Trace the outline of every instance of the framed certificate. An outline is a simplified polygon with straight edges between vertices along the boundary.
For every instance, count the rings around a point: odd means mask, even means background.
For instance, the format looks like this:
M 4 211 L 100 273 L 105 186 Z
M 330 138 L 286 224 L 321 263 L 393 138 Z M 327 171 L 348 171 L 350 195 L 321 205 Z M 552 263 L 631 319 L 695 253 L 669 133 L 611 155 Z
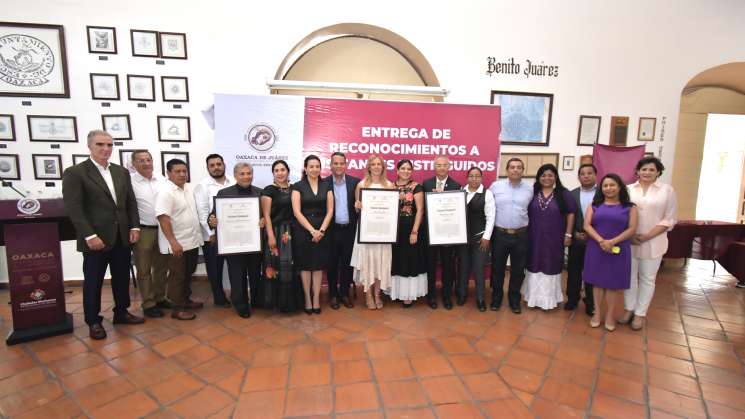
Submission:
M 217 250 L 219 255 L 227 255 L 249 253 L 256 253 L 261 251 L 260 219 L 260 197 L 254 197 L 234 196 L 232 197 L 214 197 L 214 204 L 215 214 L 218 221 L 216 230 Z
M 466 191 L 457 191 L 429 192 L 425 193 L 425 202 L 429 243 L 430 246 L 467 244 L 466 197 Z
M 362 188 L 360 191 L 360 198 L 362 205 L 362 209 L 360 213 L 360 221 L 357 239 L 358 243 L 395 243 L 397 240 L 398 216 L 399 212 L 399 191 L 396 189 L 380 189 Z

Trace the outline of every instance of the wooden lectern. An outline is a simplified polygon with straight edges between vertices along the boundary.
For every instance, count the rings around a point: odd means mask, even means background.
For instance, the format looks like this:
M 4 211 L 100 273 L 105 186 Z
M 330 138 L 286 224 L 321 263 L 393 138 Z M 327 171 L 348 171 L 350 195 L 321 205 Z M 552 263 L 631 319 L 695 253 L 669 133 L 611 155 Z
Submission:
M 13 327 L 6 340 L 7 346 L 51 336 L 73 332 L 73 316 L 65 311 L 65 301 L 60 240 L 70 240 L 75 239 L 74 229 L 66 215 L 62 199 L 43 199 L 24 198 L 17 200 L 0 200 L 0 245 L 6 245 L 6 251 L 12 309 Z

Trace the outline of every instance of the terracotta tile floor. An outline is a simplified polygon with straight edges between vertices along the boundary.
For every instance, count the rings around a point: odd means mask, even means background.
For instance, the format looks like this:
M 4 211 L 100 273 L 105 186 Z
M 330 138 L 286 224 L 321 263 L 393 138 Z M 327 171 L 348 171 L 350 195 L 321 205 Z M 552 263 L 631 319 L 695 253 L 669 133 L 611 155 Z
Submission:
M 7 417 L 210 417 L 261 418 L 284 417 L 390 418 L 571 417 L 646 418 L 669 417 L 745 417 L 745 291 L 734 288 L 734 279 L 720 268 L 718 276 L 711 276 L 711 262 L 690 261 L 686 267 L 666 267 L 660 274 L 646 330 L 639 333 L 622 326 L 612 333 L 590 328 L 582 304 L 577 312 L 526 310 L 519 316 L 506 311 L 479 313 L 472 294 L 467 306 L 433 311 L 421 303 L 406 311 L 391 302 L 381 311 L 368 311 L 360 295 L 354 309 L 332 310 L 324 306 L 322 315 L 281 315 L 258 310 L 251 319 L 240 319 L 233 311 L 206 306 L 193 322 L 180 322 L 167 318 L 147 321 L 143 326 L 112 327 L 111 312 L 105 312 L 108 340 L 91 341 L 82 320 L 81 289 L 72 287 L 67 309 L 75 314 L 76 333 L 10 347 L 0 346 L 0 415 Z M 7 289 L 0 291 L 1 332 L 7 333 L 10 322 Z M 204 298 L 209 291 L 205 280 L 195 283 L 195 294 Z M 104 290 L 104 306 L 111 307 L 110 290 Z M 140 305 L 133 290 L 133 308 Z

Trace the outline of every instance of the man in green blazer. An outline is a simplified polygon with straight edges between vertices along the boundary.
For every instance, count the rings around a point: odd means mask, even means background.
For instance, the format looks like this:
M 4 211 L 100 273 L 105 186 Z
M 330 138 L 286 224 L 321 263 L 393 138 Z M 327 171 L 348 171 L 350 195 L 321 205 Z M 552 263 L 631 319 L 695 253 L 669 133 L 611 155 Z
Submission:
M 113 149 L 113 138 L 103 130 L 92 130 L 87 137 L 87 144 L 90 151 L 90 159 L 66 169 L 63 176 L 62 190 L 66 211 L 76 230 L 78 251 L 83 252 L 83 300 L 85 320 L 89 327 L 90 337 L 94 339 L 104 339 L 107 335 L 101 323 L 101 290 L 106 268 L 111 267 L 111 286 L 115 304 L 113 323 L 126 324 L 144 323 L 144 319 L 133 315 L 127 311 L 130 304 L 129 290 L 130 246 L 139 240 L 139 219 L 136 201 L 127 169 L 109 162 Z

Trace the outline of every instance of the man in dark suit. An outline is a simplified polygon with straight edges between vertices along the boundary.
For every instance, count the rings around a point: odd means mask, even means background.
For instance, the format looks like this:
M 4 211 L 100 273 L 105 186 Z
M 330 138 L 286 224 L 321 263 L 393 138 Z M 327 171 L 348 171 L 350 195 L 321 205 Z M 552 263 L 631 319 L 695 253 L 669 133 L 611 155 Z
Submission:
M 230 301 L 239 316 L 248 319 L 251 315 L 251 306 L 257 304 L 262 286 L 260 282 L 262 253 L 258 253 L 225 255 L 228 266 L 229 279 L 231 284 Z M 253 168 L 249 163 L 239 162 L 234 165 L 234 178 L 236 183 L 218 191 L 216 197 L 253 197 L 260 198 L 262 189 L 252 185 L 253 175 Z M 214 206 L 207 221 L 210 228 L 216 228 L 218 223 Z M 264 219 L 260 218 L 260 227 L 264 228 Z M 214 250 L 217 252 L 217 243 Z
M 347 162 L 345 155 L 340 152 L 334 152 L 331 157 L 331 165 L 332 175 L 323 180 L 330 184 L 334 197 L 334 221 L 328 231 L 331 245 L 327 277 L 329 289 L 330 305 L 332 309 L 337 310 L 342 303 L 346 308 L 354 308 L 349 298 L 349 288 L 352 281 L 353 270 L 350 264 L 352 251 L 354 244 L 356 227 L 358 219 L 358 214 L 354 208 L 355 198 L 354 191 L 360 179 L 346 174 Z
M 83 294 L 84 315 L 91 339 L 105 339 L 106 333 L 101 324 L 101 290 L 106 269 L 110 266 L 111 276 L 111 286 L 115 304 L 113 324 L 134 324 L 143 323 L 145 319 L 130 314 L 127 310 L 130 305 L 129 289 L 130 245 L 139 240 L 139 219 L 136 199 L 131 184 L 130 175 L 127 169 L 109 162 L 113 148 L 113 138 L 103 130 L 92 130 L 87 137 L 87 144 L 90 151 L 90 159 L 66 169 L 63 176 L 62 190 L 66 211 L 76 230 L 78 251 L 83 252 L 83 271 L 84 275 Z
M 596 191 L 596 167 L 592 164 L 582 164 L 578 171 L 578 176 L 581 186 L 570 192 L 581 210 L 576 212 L 572 243 L 569 248 L 568 263 L 567 269 L 568 273 L 567 282 L 567 302 L 564 306 L 564 310 L 574 310 L 578 304 L 583 281 L 582 276 L 587 241 L 588 237 L 583 228 L 584 218 L 588 207 L 591 203 Z M 585 283 L 585 296 L 584 301 L 586 314 L 593 315 L 594 309 L 593 288 L 591 284 Z
M 441 275 L 443 305 L 448 310 L 452 309 L 451 294 L 452 296 L 455 274 L 455 257 L 458 246 L 428 246 L 427 274 L 428 278 L 428 291 L 427 298 L 430 308 L 437 309 L 436 294 L 436 269 L 438 257 L 441 264 L 442 277 Z M 450 162 L 448 156 L 438 156 L 434 161 L 435 177 L 428 179 L 423 182 L 424 193 L 431 192 L 456 191 L 461 190 L 461 185 L 448 176 L 450 166 Z

